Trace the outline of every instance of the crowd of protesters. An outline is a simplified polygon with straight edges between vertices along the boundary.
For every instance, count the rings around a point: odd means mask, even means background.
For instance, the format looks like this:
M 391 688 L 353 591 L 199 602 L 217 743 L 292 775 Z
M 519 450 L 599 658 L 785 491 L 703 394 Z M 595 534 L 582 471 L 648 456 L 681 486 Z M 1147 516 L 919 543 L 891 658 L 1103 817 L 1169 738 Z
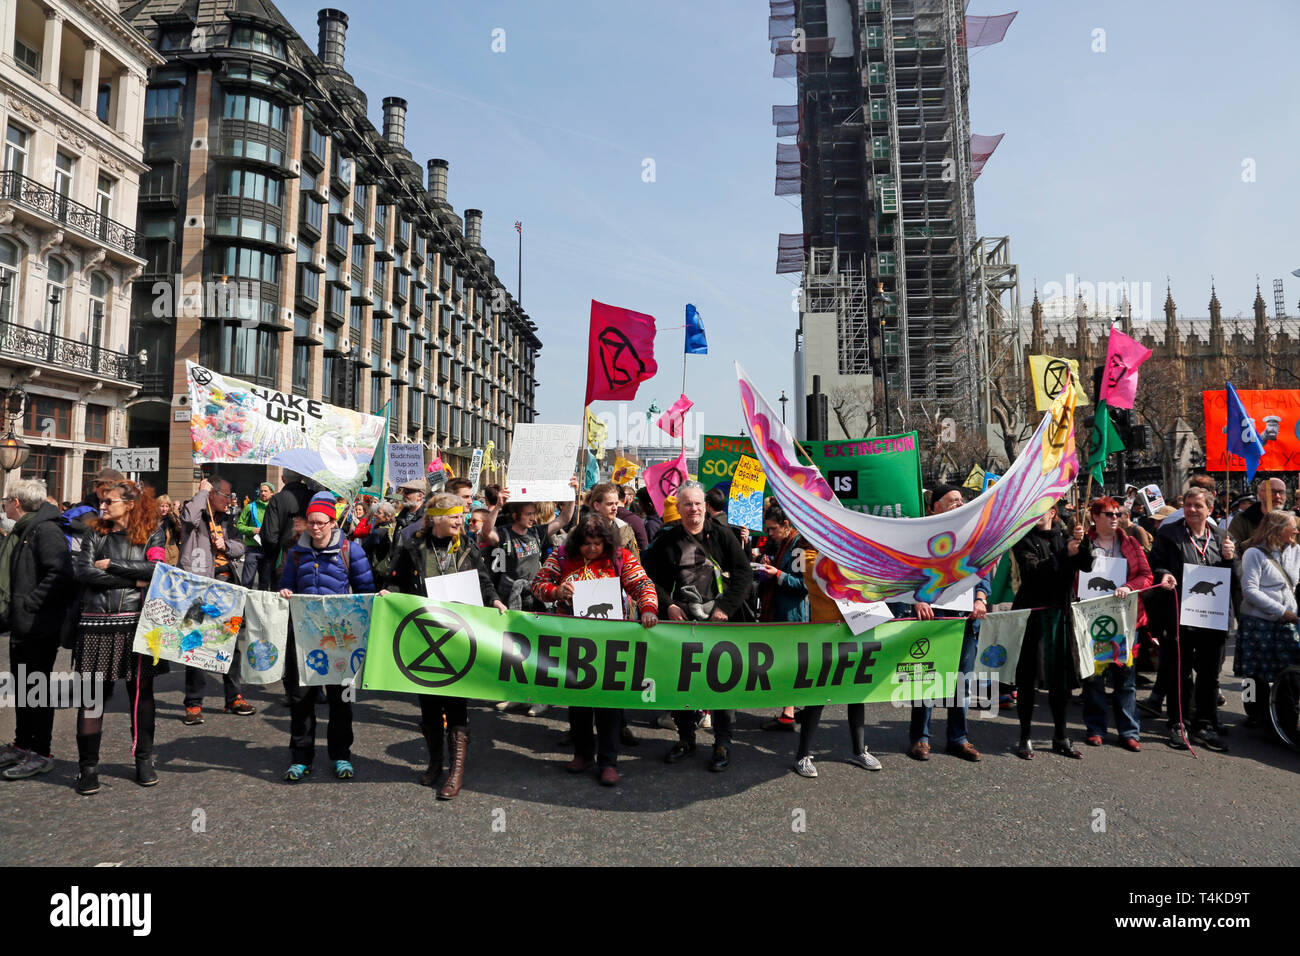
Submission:
M 201 577 L 290 594 L 402 593 L 424 596 L 428 578 L 474 571 L 485 607 L 571 616 L 576 582 L 617 578 L 624 593 L 624 617 L 651 629 L 661 620 L 712 623 L 839 621 L 838 613 L 805 571 L 816 557 L 774 499 L 765 505 L 761 532 L 727 524 L 727 491 L 688 481 L 657 511 L 644 488 L 602 483 L 564 503 L 511 501 L 509 489 L 453 478 L 434 491 L 424 480 L 402 483 L 392 501 L 362 496 L 349 505 L 287 470 L 279 489 L 264 482 L 242 500 L 218 474 L 203 478 L 195 495 L 180 505 L 111 469 L 103 469 L 80 504 L 52 502 L 39 480 L 11 482 L 0 527 L 0 609 L 10 634 L 10 668 L 50 674 L 60 647 L 72 648 L 74 669 L 103 678 L 106 697 L 119 679 L 126 685 L 137 783 L 153 787 L 154 678 L 169 668 L 131 650 L 137 621 L 155 564 L 168 563 Z M 1003 560 L 1007 567 L 976 582 L 971 612 L 946 611 L 925 603 L 889 605 L 898 618 L 964 617 L 959 687 L 946 712 L 945 751 L 961 760 L 981 761 L 967 721 L 980 624 L 991 610 L 1007 607 L 1030 610 L 1015 678 L 994 706 L 1014 710 L 1020 729 L 1017 756 L 1033 760 L 1033 714 L 1040 689 L 1045 691 L 1052 724 L 1051 752 L 1082 760 L 1068 733 L 1070 699 L 1080 693 L 1086 746 L 1103 746 L 1110 717 L 1119 747 L 1141 752 L 1141 714 L 1164 721 L 1168 745 L 1226 751 L 1220 682 L 1227 632 L 1177 625 L 1177 594 L 1188 566 L 1230 568 L 1236 629 L 1233 673 L 1254 683 L 1244 726 L 1266 727 L 1268 688 L 1285 668 L 1300 663 L 1297 623 L 1300 545 L 1284 482 L 1271 477 L 1231 506 L 1216 499 L 1213 479 L 1199 475 L 1181 496 L 1150 514 L 1138 503 L 1101 496 L 1076 509 L 1063 501 L 1050 508 Z M 1079 681 L 1070 659 L 1070 604 L 1097 555 L 1126 562 L 1117 597 L 1139 593 L 1137 661 Z M 456 797 L 465 783 L 470 737 L 467 699 L 419 694 L 419 724 L 430 758 L 419 779 L 445 801 Z M 621 709 L 570 707 L 562 744 L 574 748 L 567 770 L 617 786 L 619 752 L 641 744 Z M 651 722 L 678 735 L 663 759 L 672 765 L 692 758 L 701 728 L 713 731 L 706 767 L 718 773 L 730 766 L 735 712 L 648 712 Z M 19 706 L 14 741 L 0 749 L 0 776 L 13 781 L 53 769 L 53 706 Z M 284 683 L 290 715 L 290 784 L 312 773 L 320 688 L 301 684 L 290 632 Z M 794 772 L 816 778 L 813 747 L 824 706 L 787 706 L 761 726 L 764 733 L 796 733 Z M 337 779 L 352 779 L 353 709 L 341 686 L 326 687 L 328 760 Z M 97 793 L 103 717 L 83 707 L 77 715 L 78 794 Z M 849 763 L 871 772 L 883 768 L 865 740 L 865 704 L 848 705 Z M 912 704 L 907 757 L 930 760 L 933 706 Z M 208 674 L 186 666 L 183 723 L 203 724 Z M 224 714 L 250 717 L 256 710 L 242 695 L 238 656 L 222 679 Z M 940 515 L 965 503 L 962 488 L 940 484 L 928 493 L 929 512 Z M 1137 687 L 1144 681 L 1151 689 L 1139 704 Z

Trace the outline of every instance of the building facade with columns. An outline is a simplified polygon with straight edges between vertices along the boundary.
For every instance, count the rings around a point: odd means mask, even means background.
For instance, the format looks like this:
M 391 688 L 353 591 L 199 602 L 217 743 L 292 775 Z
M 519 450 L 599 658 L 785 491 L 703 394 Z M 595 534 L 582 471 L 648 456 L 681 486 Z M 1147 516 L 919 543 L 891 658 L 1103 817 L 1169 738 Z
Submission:
M 143 172 L 142 128 L 148 70 L 163 61 L 119 13 L 117 3 L 98 0 L 0 0 L 0 122 L 5 138 L 0 184 L 0 394 L 4 431 L 11 429 L 32 450 L 23 465 L 5 478 L 40 478 L 59 501 L 80 499 L 88 476 L 109 463 L 111 447 L 126 444 L 126 404 L 140 391 L 142 364 L 128 340 L 132 283 L 144 265 L 135 223 L 138 187 Z
M 189 496 L 196 481 L 189 433 L 185 360 L 280 391 L 372 413 L 388 408 L 389 438 L 441 449 L 459 475 L 473 448 L 493 442 L 504 459 L 514 424 L 535 416 L 535 362 L 541 346 L 536 327 L 502 283 L 481 244 L 481 211 L 454 212 L 447 198 L 449 163 L 441 158 L 427 162 L 427 177 L 404 144 L 408 104 L 396 96 L 382 100 L 382 131 L 368 119 L 368 100 L 344 68 L 347 14 L 321 9 L 315 51 L 268 0 L 144 0 L 124 7 L 124 14 L 167 60 L 151 73 L 144 122 L 147 173 L 141 186 L 139 222 L 145 261 L 133 304 L 133 345 L 150 356 L 130 418 L 131 442 L 166 449 L 160 473 L 149 478 L 176 496 Z M 245 492 L 268 471 L 260 467 L 222 467 Z

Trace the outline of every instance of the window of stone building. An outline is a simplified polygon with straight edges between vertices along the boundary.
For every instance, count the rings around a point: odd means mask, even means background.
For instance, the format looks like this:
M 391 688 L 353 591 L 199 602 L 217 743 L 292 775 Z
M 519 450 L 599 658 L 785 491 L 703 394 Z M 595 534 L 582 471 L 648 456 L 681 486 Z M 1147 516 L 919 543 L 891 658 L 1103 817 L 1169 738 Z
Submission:
M 7 127 L 4 158 L 4 169 L 21 175 L 25 175 L 27 163 L 29 132 L 11 122 Z
M 15 242 L 0 237 L 0 322 L 12 322 L 13 303 L 19 291 L 19 249 Z
M 64 500 L 64 468 L 67 450 L 61 447 L 43 446 L 34 446 L 20 473 L 22 479 L 43 481 L 46 485 L 47 493 L 61 502 Z
M 71 438 L 72 400 L 29 394 L 24 409 L 23 432 L 30 437 L 49 437 L 66 440 Z
M 108 407 L 100 405 L 88 404 L 86 408 L 85 427 L 85 442 L 108 443 Z

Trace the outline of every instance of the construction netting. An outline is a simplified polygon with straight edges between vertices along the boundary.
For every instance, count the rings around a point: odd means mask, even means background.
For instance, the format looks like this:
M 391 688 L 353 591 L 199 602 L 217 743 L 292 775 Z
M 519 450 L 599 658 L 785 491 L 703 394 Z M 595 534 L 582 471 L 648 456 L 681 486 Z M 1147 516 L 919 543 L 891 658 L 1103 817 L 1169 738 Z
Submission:
M 958 44 L 973 48 L 993 45 L 1003 40 L 1010 25 L 1018 13 L 1014 11 L 1008 14 L 985 16 L 965 16 L 962 34 L 958 39 Z
M 779 234 L 776 273 L 780 274 L 785 273 L 802 272 L 804 264 L 804 242 L 805 238 L 803 234 Z
M 985 164 L 995 150 L 1005 134 L 999 134 L 995 136 L 988 136 L 972 133 L 970 141 L 972 168 L 972 181 L 978 178 Z
M 790 136 L 797 136 L 799 132 L 799 108 L 796 104 L 791 106 L 772 106 L 772 122 L 776 129 L 776 134 L 778 138 Z
M 829 37 L 813 38 L 802 38 L 800 45 L 801 49 L 795 50 L 796 38 L 791 36 L 786 36 L 771 39 L 771 48 L 775 56 L 773 76 L 779 78 L 787 78 L 796 76 L 798 55 L 809 53 L 828 53 L 833 49 L 834 39 Z
M 800 147 L 796 144 L 778 143 L 776 154 L 776 172 L 775 195 L 794 195 L 801 193 L 801 174 L 802 160 Z

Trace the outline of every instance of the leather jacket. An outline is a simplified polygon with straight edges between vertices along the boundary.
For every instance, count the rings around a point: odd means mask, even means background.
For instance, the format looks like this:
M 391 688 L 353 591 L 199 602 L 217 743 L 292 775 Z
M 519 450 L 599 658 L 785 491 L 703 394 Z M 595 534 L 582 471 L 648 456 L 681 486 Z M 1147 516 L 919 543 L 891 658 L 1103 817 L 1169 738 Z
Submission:
M 142 608 L 144 590 L 136 582 L 152 580 L 154 566 L 164 558 L 165 534 L 160 526 L 143 546 L 131 545 L 124 530 L 103 534 L 93 529 L 85 532 L 75 565 L 77 579 L 83 590 L 82 613 L 138 613 Z M 109 568 L 105 571 L 95 567 L 94 562 L 105 558 L 110 560 Z

